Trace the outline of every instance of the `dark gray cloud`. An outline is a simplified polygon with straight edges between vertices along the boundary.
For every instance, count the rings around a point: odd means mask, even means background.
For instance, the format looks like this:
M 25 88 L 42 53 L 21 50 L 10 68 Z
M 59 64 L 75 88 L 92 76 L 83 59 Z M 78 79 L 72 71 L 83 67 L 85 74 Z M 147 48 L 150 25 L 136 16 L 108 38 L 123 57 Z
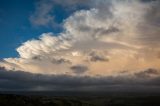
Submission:
M 88 69 L 88 67 L 84 65 L 75 65 L 71 67 L 70 67 L 73 71 L 73 72 L 77 74 L 81 74 L 85 73 Z
M 50 59 L 52 58 L 48 58 L 47 60 L 52 62 L 54 64 L 63 64 L 68 63 L 66 64 L 71 64 L 71 61 L 68 60 L 63 58 L 57 58 L 59 59 L 54 58 Z M 31 58 L 34 60 L 40 61 L 44 61 L 42 60 L 45 59 L 45 57 L 41 56 L 35 56 Z
M 89 55 L 90 57 L 90 61 L 95 62 L 99 61 L 106 62 L 104 61 L 109 61 L 109 59 L 104 56 L 104 55 L 96 53 L 94 50 L 93 53 L 92 51 Z
M 155 69 L 150 68 L 148 69 L 147 69 L 143 71 L 136 73 L 135 74 L 136 76 L 144 78 L 145 77 L 155 76 L 156 74 L 156 76 L 160 74 L 160 72 L 159 71 Z
M 38 60 L 39 61 L 43 60 L 43 57 L 41 56 L 35 56 L 31 58 L 34 60 Z
M 159 88 L 160 88 L 160 76 L 150 79 L 152 78 L 145 78 L 147 77 L 142 78 L 136 77 L 138 78 L 133 78 L 125 76 L 121 77 L 123 76 L 112 77 L 114 76 L 103 77 L 99 76 L 100 77 L 81 76 L 60 75 L 50 75 L 36 74 L 20 71 L 8 71 L 1 67 L 0 70 L 0 89 L 3 90 L 51 90 L 55 91 L 62 90 L 70 90 L 74 91 L 79 90 L 86 90 L 90 91 L 94 90 L 98 91 L 102 90 L 106 91 L 115 90 L 119 90 L 119 91 L 123 89 L 134 90 L 134 91 L 136 90 L 131 88 L 136 88 L 137 91 L 138 89 L 138 88 L 146 90 L 146 89 Z M 152 73 L 152 71 L 149 71 L 149 73 Z
M 63 63 L 71 64 L 71 62 L 70 61 L 66 59 L 61 58 L 59 59 L 52 59 L 52 63 L 55 64 L 65 64 Z

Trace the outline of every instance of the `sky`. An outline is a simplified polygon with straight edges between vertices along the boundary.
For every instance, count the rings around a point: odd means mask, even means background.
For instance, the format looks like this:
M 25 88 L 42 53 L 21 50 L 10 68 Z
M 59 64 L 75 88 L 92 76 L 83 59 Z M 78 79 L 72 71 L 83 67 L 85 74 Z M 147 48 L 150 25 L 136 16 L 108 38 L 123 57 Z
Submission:
M 160 1 L 158 0 L 77 0 L 16 0 L 12 1 L 2 0 L 0 2 L 0 80 L 0 90 L 95 90 L 116 90 L 120 88 L 131 90 L 142 90 L 159 91 L 160 85 L 160 41 Z

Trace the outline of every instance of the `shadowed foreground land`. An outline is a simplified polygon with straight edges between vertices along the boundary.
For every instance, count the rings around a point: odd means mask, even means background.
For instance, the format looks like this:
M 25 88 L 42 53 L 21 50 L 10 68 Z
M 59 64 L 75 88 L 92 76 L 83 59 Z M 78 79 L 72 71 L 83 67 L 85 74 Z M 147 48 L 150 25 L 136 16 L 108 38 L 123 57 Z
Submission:
M 114 95 L 110 94 L 105 96 L 93 96 L 95 95 L 87 96 L 66 96 L 49 96 L 35 95 L 9 94 L 0 94 L 0 106 L 160 106 L 160 96 L 158 95 L 141 95 L 131 94 L 133 95 L 127 94 L 119 94 Z

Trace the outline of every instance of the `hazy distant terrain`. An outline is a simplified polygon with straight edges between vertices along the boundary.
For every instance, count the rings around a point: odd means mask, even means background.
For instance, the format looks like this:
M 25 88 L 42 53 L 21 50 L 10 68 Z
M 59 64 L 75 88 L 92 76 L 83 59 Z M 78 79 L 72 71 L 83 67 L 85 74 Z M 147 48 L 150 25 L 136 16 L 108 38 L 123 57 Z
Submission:
M 156 106 L 160 105 L 160 96 L 156 95 L 141 95 L 131 94 L 133 95 L 127 94 L 123 94 L 125 95 L 119 94 L 113 94 L 115 95 L 110 94 L 105 96 L 81 96 L 83 95 L 75 96 L 49 96 L 31 95 L 27 95 L 5 94 L 1 94 L 0 97 L 0 106 Z

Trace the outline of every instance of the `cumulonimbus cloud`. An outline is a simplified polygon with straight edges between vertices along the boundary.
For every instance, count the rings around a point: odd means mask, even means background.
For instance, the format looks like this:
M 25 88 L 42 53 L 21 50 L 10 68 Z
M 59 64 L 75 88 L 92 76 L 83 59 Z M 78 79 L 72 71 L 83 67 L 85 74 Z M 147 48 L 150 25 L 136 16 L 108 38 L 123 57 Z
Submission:
M 157 57 L 160 51 L 159 46 L 160 45 L 159 40 L 160 39 L 159 34 L 159 17 L 158 7 L 159 1 L 155 1 L 145 2 L 137 0 L 133 1 L 124 0 L 120 1 L 116 0 L 110 1 L 98 1 L 96 0 L 87 7 L 90 9 L 80 10 L 76 11 L 63 21 L 63 27 L 64 31 L 60 33 L 55 35 L 52 33 L 45 33 L 41 35 L 38 39 L 34 39 L 24 42 L 21 46 L 17 48 L 17 52 L 19 53 L 19 57 L 15 58 L 6 58 L 0 62 L 0 66 L 4 66 L 7 70 L 21 70 L 32 73 L 51 74 L 62 75 L 60 74 L 75 75 L 75 73 L 71 67 L 80 64 L 84 64 L 89 70 L 85 71 L 83 75 L 88 75 L 92 76 L 101 75 L 107 76 L 112 75 L 117 75 L 120 71 L 125 70 L 129 70 L 128 73 L 130 73 L 148 68 L 152 68 L 159 69 L 160 67 L 158 63 L 160 63 L 160 59 Z M 44 24 L 48 23 L 54 17 L 47 15 L 50 8 L 43 14 L 47 16 L 43 17 L 45 22 Z M 154 15 L 152 11 L 156 11 Z M 90 52 L 94 51 L 94 53 Z

